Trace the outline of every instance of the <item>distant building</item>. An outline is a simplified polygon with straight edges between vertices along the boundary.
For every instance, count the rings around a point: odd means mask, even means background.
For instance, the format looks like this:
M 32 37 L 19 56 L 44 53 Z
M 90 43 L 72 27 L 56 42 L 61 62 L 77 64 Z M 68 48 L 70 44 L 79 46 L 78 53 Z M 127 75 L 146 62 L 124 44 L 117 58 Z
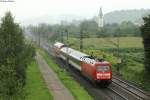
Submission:
M 101 7 L 99 12 L 98 19 L 98 25 L 99 27 L 103 27 L 104 26 L 103 17 L 102 9 Z

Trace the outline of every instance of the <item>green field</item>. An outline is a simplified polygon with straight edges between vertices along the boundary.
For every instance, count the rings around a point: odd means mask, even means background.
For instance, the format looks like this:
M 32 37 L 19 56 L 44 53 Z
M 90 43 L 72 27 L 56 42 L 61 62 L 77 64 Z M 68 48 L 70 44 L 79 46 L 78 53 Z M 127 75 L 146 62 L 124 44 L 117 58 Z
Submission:
M 43 78 L 39 70 L 37 62 L 35 60 L 28 66 L 27 73 L 27 81 L 25 89 L 27 94 L 26 100 L 53 100 L 53 98 L 51 94 L 49 92 L 47 88 Z
M 117 44 L 117 38 L 84 38 L 83 41 L 83 47 L 86 48 L 94 48 L 98 49 L 103 48 L 116 48 L 116 45 L 115 47 L 114 43 Z M 137 37 L 119 37 L 119 47 L 122 48 L 143 48 L 142 39 L 143 38 Z M 79 43 L 80 45 L 79 39 L 75 38 L 69 38 L 69 43 L 74 47 L 78 47 L 79 49 Z
M 111 42 L 117 43 L 117 38 L 93 38 L 89 39 L 84 39 L 84 41 L 83 41 L 85 46 L 92 45 L 94 45 L 94 47 L 101 48 L 112 48 L 117 47 Z M 134 47 L 132 48 L 139 47 L 143 47 L 142 43 L 142 39 L 138 37 L 120 37 L 119 40 L 119 47 L 122 48 L 129 48 Z
M 39 49 L 38 51 L 43 57 L 48 64 L 57 74 L 60 79 L 64 84 L 70 91 L 72 93 L 76 100 L 93 100 L 92 98 L 85 89 L 70 76 L 68 72 L 63 69 L 57 64 L 56 63 L 53 59 L 49 57 L 47 53 Z

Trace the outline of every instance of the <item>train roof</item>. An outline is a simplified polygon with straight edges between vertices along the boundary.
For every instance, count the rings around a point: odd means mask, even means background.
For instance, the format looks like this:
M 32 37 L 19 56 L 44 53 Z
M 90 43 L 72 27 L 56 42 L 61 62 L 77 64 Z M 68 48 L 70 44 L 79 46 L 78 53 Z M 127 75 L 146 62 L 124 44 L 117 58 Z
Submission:
M 64 44 L 59 42 L 56 42 L 54 45 L 55 47 L 60 48 L 64 46 Z
M 72 57 L 78 60 L 81 60 L 81 57 L 88 56 L 87 54 L 83 53 L 68 47 L 65 47 L 60 50 Z
M 62 52 L 63 52 L 68 55 L 74 58 L 79 61 L 84 61 L 88 63 L 94 64 L 97 63 L 101 63 L 105 64 L 109 63 L 109 62 L 97 59 L 96 60 L 93 56 L 92 58 L 91 56 L 76 50 L 65 46 L 65 45 L 59 42 L 58 42 L 56 46 L 60 47 Z

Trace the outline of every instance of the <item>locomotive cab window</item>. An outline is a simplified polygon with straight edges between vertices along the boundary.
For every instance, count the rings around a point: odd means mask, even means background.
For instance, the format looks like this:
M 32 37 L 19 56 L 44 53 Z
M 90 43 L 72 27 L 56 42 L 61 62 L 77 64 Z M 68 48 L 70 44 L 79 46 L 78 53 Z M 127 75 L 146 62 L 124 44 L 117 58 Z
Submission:
M 96 68 L 97 72 L 109 72 L 110 70 L 110 66 L 97 66 Z

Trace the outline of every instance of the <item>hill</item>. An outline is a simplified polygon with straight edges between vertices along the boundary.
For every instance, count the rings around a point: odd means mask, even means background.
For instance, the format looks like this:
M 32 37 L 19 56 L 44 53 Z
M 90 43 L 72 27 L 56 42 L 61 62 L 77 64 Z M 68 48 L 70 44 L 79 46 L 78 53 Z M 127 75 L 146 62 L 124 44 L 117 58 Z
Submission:
M 142 17 L 147 15 L 150 14 L 150 9 L 143 9 L 139 10 L 125 10 L 115 11 L 108 13 L 104 15 L 104 22 L 105 24 L 120 23 L 124 21 L 130 21 L 134 23 L 142 23 Z

